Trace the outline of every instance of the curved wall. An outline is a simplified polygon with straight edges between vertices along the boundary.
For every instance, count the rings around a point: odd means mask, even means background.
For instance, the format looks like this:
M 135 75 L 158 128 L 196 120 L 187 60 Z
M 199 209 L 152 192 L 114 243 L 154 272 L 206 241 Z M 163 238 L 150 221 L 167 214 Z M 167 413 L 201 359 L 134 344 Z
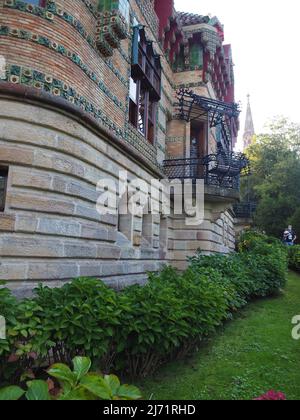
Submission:
M 139 177 L 149 183 L 153 177 L 152 173 L 107 142 L 106 138 L 100 136 L 72 118 L 57 111 L 3 97 L 0 101 L 1 112 L 0 121 L 0 163 L 9 167 L 8 187 L 5 212 L 0 215 L 0 278 L 10 281 L 10 286 L 20 288 L 20 281 L 28 281 L 24 287 L 30 289 L 37 280 L 63 280 L 78 276 L 95 276 L 107 279 L 117 287 L 143 279 L 147 271 L 155 271 L 159 269 L 159 219 L 154 222 L 153 247 L 141 246 L 142 221 L 137 218 L 133 221 L 133 244 L 124 238 L 117 230 L 118 216 L 108 214 L 100 216 L 95 208 L 99 194 L 96 190 L 97 182 L 101 179 L 111 179 L 117 182 L 119 171 L 128 171 L 128 179 Z

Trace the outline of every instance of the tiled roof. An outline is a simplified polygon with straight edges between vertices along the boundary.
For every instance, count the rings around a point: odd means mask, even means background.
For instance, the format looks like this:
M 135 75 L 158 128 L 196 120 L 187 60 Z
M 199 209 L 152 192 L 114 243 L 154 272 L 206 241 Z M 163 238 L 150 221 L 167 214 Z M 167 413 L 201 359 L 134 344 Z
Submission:
M 179 18 L 181 25 L 184 26 L 194 25 L 204 23 L 209 23 L 210 21 L 210 17 L 207 16 L 203 16 L 195 14 L 182 12 L 177 12 L 177 18 Z

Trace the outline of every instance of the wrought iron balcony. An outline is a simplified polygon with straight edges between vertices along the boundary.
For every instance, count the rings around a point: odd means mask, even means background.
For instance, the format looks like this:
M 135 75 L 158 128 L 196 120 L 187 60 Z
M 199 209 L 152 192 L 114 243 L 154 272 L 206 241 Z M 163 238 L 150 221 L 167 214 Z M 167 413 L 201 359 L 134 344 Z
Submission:
M 257 207 L 257 204 L 253 202 L 247 202 L 245 203 L 241 203 L 234 205 L 233 209 L 237 218 L 246 219 L 251 219 L 256 211 Z
M 208 115 L 209 123 L 211 128 L 219 126 L 221 130 L 221 141 L 223 149 L 225 150 L 230 148 L 232 141 L 232 134 L 234 126 L 239 117 L 240 113 L 239 105 L 235 103 L 229 103 L 216 100 L 195 94 L 192 90 L 184 89 L 177 90 L 177 105 L 178 113 L 177 117 L 182 120 L 189 122 L 200 118 L 205 115 Z
M 194 181 L 198 179 L 203 179 L 206 185 L 228 189 L 239 190 L 240 184 L 240 176 L 249 174 L 250 172 L 249 162 L 244 154 L 228 153 L 212 154 L 199 159 L 192 158 L 188 159 L 179 159 L 165 160 L 163 165 L 166 177 L 171 180 L 178 179 L 190 179 Z

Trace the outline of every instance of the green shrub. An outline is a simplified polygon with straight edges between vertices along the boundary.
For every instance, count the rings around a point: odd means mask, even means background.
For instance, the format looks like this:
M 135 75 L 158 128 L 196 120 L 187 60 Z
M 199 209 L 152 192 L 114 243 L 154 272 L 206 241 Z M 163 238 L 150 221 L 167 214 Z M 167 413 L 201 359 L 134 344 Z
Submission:
M 190 268 L 183 273 L 179 273 L 174 268 L 167 267 L 158 274 L 150 274 L 148 285 L 130 287 L 119 293 L 109 288 L 99 280 L 82 278 L 77 279 L 61 288 L 52 289 L 40 286 L 36 291 L 36 297 L 17 302 L 8 290 L 0 288 L 0 313 L 7 317 L 8 329 L 7 341 L 0 342 L 0 382 L 4 382 L 8 379 L 3 375 L 11 376 L 13 383 L 18 383 L 17 375 L 12 373 L 17 369 L 18 373 L 59 362 L 70 364 L 75 356 L 88 356 L 93 362 L 94 368 L 99 368 L 105 373 L 115 371 L 134 376 L 146 376 L 154 371 L 165 361 L 185 355 L 196 348 L 203 339 L 214 332 L 219 325 L 254 298 L 269 296 L 281 290 L 285 284 L 287 268 L 287 249 L 280 242 L 257 233 L 249 232 L 241 237 L 238 253 L 227 256 L 220 255 L 204 256 L 200 253 L 190 260 Z
M 122 321 L 123 331 L 126 337 L 126 365 L 129 373 L 133 375 L 146 376 L 154 371 L 162 361 L 179 354 L 186 353 L 205 337 L 215 330 L 226 317 L 228 309 L 226 298 L 221 288 L 209 280 L 207 276 L 196 276 L 192 270 L 187 270 L 184 274 L 180 274 L 171 268 L 167 268 L 158 275 L 150 275 L 149 283 L 145 287 L 138 286 L 130 287 L 121 294 L 120 299 L 126 303 L 126 307 L 131 309 L 124 312 Z
M 240 254 L 244 262 L 245 271 L 253 280 L 254 284 L 253 297 L 262 297 L 272 295 L 282 289 L 286 284 L 288 264 L 287 252 L 287 248 L 277 239 L 253 232 L 250 231 L 242 235 L 239 246 Z
M 24 398 L 29 401 L 68 400 L 137 400 L 142 398 L 139 389 L 133 386 L 125 385 L 121 385 L 119 379 L 114 375 L 102 375 L 95 373 L 90 373 L 91 363 L 91 359 L 84 357 L 75 357 L 72 362 L 73 364 L 73 372 L 67 365 L 61 364 L 55 364 L 46 372 L 59 383 L 58 390 L 54 388 L 55 392 L 55 397 L 50 392 L 49 387 L 47 382 L 42 380 L 33 380 L 27 382 L 27 391 L 18 386 L 11 386 L 0 389 L 0 401 L 11 400 L 18 400 Z
M 289 268 L 298 272 L 300 272 L 300 247 L 298 244 L 297 246 L 289 247 L 288 249 L 289 267 Z
M 204 256 L 200 253 L 196 256 L 190 259 L 191 268 L 200 275 L 213 267 L 211 274 L 213 281 L 217 281 L 226 287 L 229 298 L 230 307 L 232 311 L 236 310 L 240 308 L 253 298 L 269 296 L 276 293 L 285 286 L 287 269 L 287 251 L 280 241 L 252 231 L 249 231 L 241 236 L 239 246 L 239 252 L 228 256 L 218 255 Z

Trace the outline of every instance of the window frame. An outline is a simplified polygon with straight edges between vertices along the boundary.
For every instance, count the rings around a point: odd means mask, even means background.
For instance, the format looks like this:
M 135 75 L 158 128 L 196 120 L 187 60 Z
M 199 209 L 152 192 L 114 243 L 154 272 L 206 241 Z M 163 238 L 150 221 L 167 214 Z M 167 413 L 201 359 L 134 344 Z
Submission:
M 153 49 L 152 43 L 147 40 L 143 26 L 139 25 L 134 27 L 133 48 L 133 54 L 131 79 L 136 85 L 136 95 L 135 100 L 132 96 L 131 85 L 130 86 L 130 92 L 129 121 L 151 144 L 154 144 L 157 125 L 157 104 L 161 98 L 161 68 L 160 57 L 156 55 Z M 141 113 L 141 109 L 142 105 L 140 100 L 142 90 L 145 94 L 144 101 L 143 130 L 141 130 L 139 124 Z

